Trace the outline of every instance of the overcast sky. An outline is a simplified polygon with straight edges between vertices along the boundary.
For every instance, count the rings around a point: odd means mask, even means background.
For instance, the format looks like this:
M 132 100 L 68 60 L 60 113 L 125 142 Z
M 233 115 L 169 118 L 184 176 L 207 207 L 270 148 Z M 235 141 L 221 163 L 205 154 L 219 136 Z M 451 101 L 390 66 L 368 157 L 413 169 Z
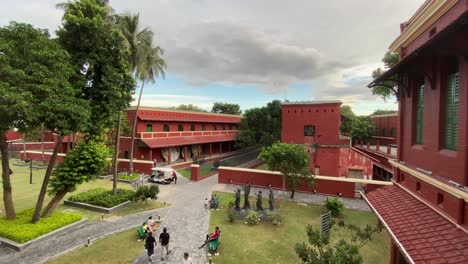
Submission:
M 399 24 L 410 17 L 425 0 L 329 0 L 325 1 L 313 0 L 117 0 L 109 2 L 118 13 L 126 12 L 139 13 L 142 26 L 151 28 L 155 34 L 155 42 L 166 50 L 164 57 L 168 65 L 165 79 L 146 87 L 142 104 L 148 106 L 163 107 L 192 103 L 208 110 L 215 101 L 238 103 L 243 110 L 264 105 L 274 99 L 295 101 L 337 99 L 351 105 L 357 114 L 368 114 L 377 109 L 397 109 L 394 101 L 384 102 L 372 94 L 367 88 L 372 70 L 382 65 L 380 60 L 390 44 L 399 34 Z M 56 3 L 65 1 L 41 0 L 0 0 L 0 27 L 12 21 L 25 22 L 55 31 L 61 22 L 62 11 L 54 7 Z

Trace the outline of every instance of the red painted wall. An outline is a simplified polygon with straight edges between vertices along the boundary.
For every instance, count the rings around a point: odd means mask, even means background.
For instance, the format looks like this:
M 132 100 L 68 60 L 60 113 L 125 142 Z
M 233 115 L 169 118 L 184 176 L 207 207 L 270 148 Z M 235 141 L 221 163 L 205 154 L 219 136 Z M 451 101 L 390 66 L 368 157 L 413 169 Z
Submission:
M 30 159 L 37 161 L 41 161 L 42 159 L 42 154 L 40 153 L 27 153 L 27 158 Z M 65 156 L 58 155 L 56 158 L 56 163 L 58 163 L 62 162 L 65 157 Z M 44 157 L 46 162 L 50 161 L 51 155 L 52 154 L 45 154 Z M 24 153 L 20 153 L 20 157 L 23 161 L 24 159 Z
M 40 150 L 41 148 L 41 143 L 39 142 L 29 142 L 27 143 L 26 144 L 26 150 Z M 23 149 L 23 143 L 11 143 L 10 148 L 11 150 L 18 151 L 22 151 Z M 45 150 L 49 150 L 54 149 L 55 144 L 52 142 L 45 142 L 44 144 L 44 148 Z
M 468 186 L 468 159 L 467 155 L 468 149 L 468 143 L 467 139 L 468 125 L 467 115 L 468 111 L 468 61 L 462 56 L 458 57 L 459 75 L 459 95 L 458 140 L 457 151 L 444 149 L 444 122 L 446 79 L 445 74 L 447 65 L 444 57 L 434 58 L 428 56 L 422 58 L 409 66 L 413 68 L 418 68 L 429 73 L 435 69 L 434 81 L 434 88 L 426 77 L 424 82 L 425 86 L 424 97 L 423 143 L 419 145 L 414 144 L 415 126 L 415 96 L 417 81 L 420 77 L 411 73 L 406 73 L 409 79 L 409 87 L 412 91 L 400 98 L 400 134 L 398 159 L 412 166 L 433 172 L 431 177 L 441 177 Z M 468 40 L 465 33 L 455 33 L 440 42 L 437 50 L 449 50 L 460 43 L 464 43 L 463 49 L 468 53 Z
M 340 148 L 340 175 L 348 177 L 349 169 L 358 169 L 363 171 L 363 179 L 372 179 L 373 171 L 373 159 L 369 156 L 352 148 Z M 327 176 L 329 175 L 323 174 Z
M 398 128 L 398 116 L 396 113 L 395 115 L 391 115 L 373 116 L 371 118 L 372 121 L 376 127 L 377 131 L 376 136 L 378 137 L 373 137 L 377 140 L 376 144 L 385 145 L 392 144 L 396 144 L 397 142 L 396 137 L 397 139 L 398 132 L 397 134 Z M 390 134 L 391 129 L 394 129 L 394 134 L 392 137 Z M 383 134 L 383 129 L 385 129 L 385 134 Z M 384 138 L 379 138 L 381 137 L 386 137 Z
M 340 144 L 339 136 L 340 130 L 340 107 L 341 103 L 325 103 L 321 104 L 282 104 L 282 123 L 281 142 L 288 143 L 302 144 L 306 143 L 333 144 Z M 315 125 L 315 137 L 304 137 L 304 125 Z
M 282 189 L 282 176 L 273 173 L 239 170 L 239 171 L 220 168 L 218 171 L 218 183 L 222 183 L 227 184 L 231 183 L 238 184 L 245 184 L 248 180 L 253 186 L 266 187 L 271 186 L 276 189 Z M 301 182 L 300 186 L 298 187 L 297 192 L 301 192 L 314 193 L 314 189 L 319 193 L 333 195 L 337 196 L 340 192 L 344 198 L 354 198 L 354 190 L 355 188 L 354 183 L 322 180 L 316 179 L 316 184 L 314 188 L 308 186 L 305 182 Z

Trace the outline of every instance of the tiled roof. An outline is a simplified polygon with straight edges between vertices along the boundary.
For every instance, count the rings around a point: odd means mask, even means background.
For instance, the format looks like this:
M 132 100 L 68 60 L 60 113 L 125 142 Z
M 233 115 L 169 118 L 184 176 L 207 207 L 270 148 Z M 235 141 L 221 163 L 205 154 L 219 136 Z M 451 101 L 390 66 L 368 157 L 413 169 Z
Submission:
M 415 263 L 468 263 L 468 235 L 454 224 L 398 186 L 380 188 L 365 195 L 366 200 L 370 206 L 388 228 L 393 238 L 397 240 Z

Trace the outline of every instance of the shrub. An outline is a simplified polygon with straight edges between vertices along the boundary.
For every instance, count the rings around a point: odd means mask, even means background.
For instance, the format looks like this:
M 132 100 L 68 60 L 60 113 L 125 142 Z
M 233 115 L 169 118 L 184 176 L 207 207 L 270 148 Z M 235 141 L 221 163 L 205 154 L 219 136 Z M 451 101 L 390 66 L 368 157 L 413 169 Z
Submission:
M 39 222 L 32 224 L 31 221 L 34 210 L 33 208 L 17 213 L 17 220 L 7 220 L 5 216 L 0 218 L 0 236 L 14 241 L 19 243 L 23 243 L 73 223 L 82 219 L 82 215 L 71 213 L 55 212 L 49 217 L 41 218 Z
M 257 212 L 252 210 L 250 210 L 245 219 L 246 223 L 250 225 L 256 225 L 259 221 L 260 223 L 260 218 Z
M 282 218 L 279 212 L 279 211 L 276 210 L 268 213 L 268 218 L 271 223 L 278 226 L 279 225 L 281 224 L 282 220 Z
M 226 210 L 227 218 L 229 223 L 234 223 L 237 217 L 235 212 L 233 210 L 233 206 L 234 208 L 235 204 L 233 200 L 230 200 L 227 205 Z
M 141 201 L 145 201 L 147 204 L 147 199 L 152 199 L 156 200 L 157 199 L 157 195 L 159 192 L 159 187 L 156 185 L 151 185 L 150 187 L 146 186 L 141 186 L 136 192 L 133 200 L 136 201 L 140 200 Z
M 326 197 L 324 207 L 327 209 L 325 210 L 331 211 L 333 217 L 334 216 L 338 216 L 342 211 L 344 207 L 343 201 L 340 199 L 336 197 Z
M 88 191 L 74 195 L 69 197 L 68 200 L 76 202 L 79 202 L 107 208 L 111 208 L 127 201 L 134 200 L 135 192 L 131 190 L 117 189 L 117 193 L 118 194 L 114 195 L 112 190 L 107 190 L 103 188 L 95 188 L 97 189 L 92 189 Z

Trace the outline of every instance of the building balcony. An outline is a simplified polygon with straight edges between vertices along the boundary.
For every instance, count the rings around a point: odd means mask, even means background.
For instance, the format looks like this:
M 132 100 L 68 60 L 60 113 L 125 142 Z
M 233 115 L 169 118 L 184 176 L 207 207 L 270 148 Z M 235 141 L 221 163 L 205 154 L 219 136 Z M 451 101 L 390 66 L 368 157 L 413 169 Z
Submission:
M 167 147 L 176 146 L 181 146 L 199 144 L 220 142 L 233 141 L 236 139 L 239 130 L 221 130 L 217 131 L 185 131 L 163 132 L 139 132 L 138 135 L 140 140 L 146 145 L 151 148 Z
M 394 145 L 386 145 L 388 146 L 382 145 L 376 145 L 364 144 L 360 143 L 362 144 L 357 144 L 353 147 L 355 147 L 359 149 L 371 152 L 380 155 L 386 156 L 392 158 L 396 158 L 397 154 L 397 147 Z

